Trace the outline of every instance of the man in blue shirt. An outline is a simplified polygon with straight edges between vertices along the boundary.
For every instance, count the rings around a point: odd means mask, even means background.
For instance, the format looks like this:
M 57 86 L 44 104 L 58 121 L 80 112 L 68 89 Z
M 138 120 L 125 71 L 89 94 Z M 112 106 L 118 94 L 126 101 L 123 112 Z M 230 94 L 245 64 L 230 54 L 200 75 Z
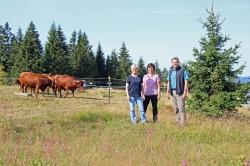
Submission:
M 186 122 L 185 102 L 185 98 L 187 97 L 188 91 L 188 81 L 189 77 L 187 71 L 181 66 L 180 65 L 179 58 L 177 57 L 173 57 L 171 60 L 172 66 L 169 71 L 168 80 L 167 93 L 167 97 L 171 96 L 173 107 L 176 114 L 176 121 L 178 125 L 184 126 Z
M 126 82 L 126 91 L 128 102 L 129 100 L 130 114 L 131 121 L 134 125 L 135 124 L 137 123 L 135 109 L 135 104 L 137 104 L 138 105 L 141 116 L 141 123 L 145 123 L 146 122 L 146 118 L 143 105 L 144 94 L 143 93 L 143 78 L 139 75 L 138 74 L 138 67 L 136 64 L 132 64 L 134 65 L 131 65 L 131 75 L 128 76 Z

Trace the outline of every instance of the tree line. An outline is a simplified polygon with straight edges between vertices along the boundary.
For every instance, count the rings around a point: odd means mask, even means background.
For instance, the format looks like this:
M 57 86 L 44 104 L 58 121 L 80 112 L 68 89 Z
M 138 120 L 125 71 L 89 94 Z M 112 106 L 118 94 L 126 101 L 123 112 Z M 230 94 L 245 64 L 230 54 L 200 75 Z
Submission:
M 15 36 L 12 32 L 7 22 L 4 26 L 0 25 L 0 77 L 17 77 L 20 72 L 25 71 L 29 71 L 41 73 L 47 73 L 66 74 L 73 75 L 77 77 L 105 77 L 110 76 L 113 78 L 124 79 L 128 76 L 132 62 L 129 52 L 124 42 L 122 44 L 118 52 L 114 49 L 111 54 L 105 57 L 100 42 L 98 45 L 96 52 L 94 52 L 86 34 L 80 30 L 78 33 L 74 30 L 68 44 L 66 38 L 60 25 L 58 27 L 53 23 L 48 33 L 48 38 L 43 49 L 42 45 L 39 39 L 39 35 L 33 22 L 31 22 L 23 37 L 20 27 Z M 226 44 L 231 38 L 227 35 L 221 34 L 222 25 L 224 21 L 220 21 L 220 15 L 215 13 L 212 6 L 211 10 L 206 9 L 208 16 L 204 19 L 200 19 L 203 28 L 206 32 L 199 41 L 199 48 L 193 48 L 194 61 L 190 61 L 183 65 L 190 74 L 190 91 L 192 95 L 188 101 L 188 109 L 191 111 L 198 111 L 210 116 L 220 116 L 226 113 L 235 111 L 242 103 L 246 102 L 246 95 L 250 90 L 250 84 L 240 84 L 238 80 L 239 76 L 245 68 L 245 64 L 241 65 L 238 63 L 241 57 L 237 51 L 240 47 L 240 43 L 225 49 Z M 160 70 L 158 60 L 155 61 L 156 68 L 156 72 L 162 76 L 163 80 L 167 78 L 167 69 Z M 145 62 L 141 56 L 138 62 L 141 74 L 146 74 Z
M 133 62 L 125 43 L 123 42 L 118 52 L 114 48 L 110 54 L 110 55 L 105 56 L 100 43 L 99 43 L 95 52 L 94 53 L 93 48 L 89 41 L 86 33 L 80 30 L 77 32 L 73 31 L 68 44 L 61 26 L 54 23 L 51 26 L 48 32 L 48 37 L 44 47 L 39 39 L 39 34 L 33 22 L 30 23 L 24 35 L 20 27 L 15 35 L 7 21 L 4 25 L 0 25 L 0 69 L 3 74 L 4 72 L 6 77 L 15 78 L 23 71 L 29 71 L 39 73 L 66 74 L 81 78 L 105 78 L 109 76 L 113 78 L 122 79 L 126 79 L 126 78 L 130 72 L 130 67 Z M 141 74 L 146 74 L 145 62 L 141 56 L 138 62 Z M 164 73 L 162 77 L 166 78 L 167 72 L 165 67 L 162 72 L 156 59 L 155 63 L 158 74 Z

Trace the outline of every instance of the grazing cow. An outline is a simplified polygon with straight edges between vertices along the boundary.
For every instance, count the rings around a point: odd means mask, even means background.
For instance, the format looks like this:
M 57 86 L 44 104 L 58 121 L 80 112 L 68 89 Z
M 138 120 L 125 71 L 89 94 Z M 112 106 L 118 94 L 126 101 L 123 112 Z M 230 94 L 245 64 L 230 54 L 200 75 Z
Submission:
M 49 91 L 51 87 L 54 92 L 53 86 L 54 88 L 53 81 L 54 83 L 53 79 L 54 81 L 54 75 L 50 73 L 51 74 L 42 74 L 42 75 L 47 77 L 48 78 L 52 81 L 52 85 L 48 87 L 47 88 L 46 92 L 47 90 L 47 94 L 49 94 Z
M 25 87 L 25 85 L 22 86 L 19 79 L 25 75 L 32 73 L 33 72 L 22 72 L 19 77 L 16 81 L 17 85 L 18 83 L 20 87 L 20 92 L 28 93 L 27 92 L 27 88 L 29 87 Z M 40 74 L 47 77 L 52 81 L 52 84 L 53 82 L 53 75 L 51 74 Z M 53 84 L 52 85 L 47 87 L 47 92 L 49 95 L 49 88 L 52 88 L 53 90 Z M 35 88 L 31 88 L 31 93 L 35 93 Z M 35 74 L 34 72 L 33 74 Z
M 16 83 L 19 84 L 20 88 L 19 88 L 22 93 L 24 93 L 24 89 L 28 89 L 26 88 L 25 87 L 25 86 L 21 84 L 20 79 L 22 77 L 27 74 L 31 73 L 33 72 L 23 72 L 21 73 L 20 74 L 18 79 L 17 77 Z M 31 92 L 32 94 L 32 89 Z M 26 91 L 25 92 L 26 94 Z
M 73 96 L 74 98 L 74 91 L 79 88 L 81 92 L 82 90 L 83 92 L 83 83 L 85 83 L 81 80 L 74 78 L 76 77 L 65 75 L 57 75 L 55 76 L 54 77 L 54 81 L 55 91 L 54 89 L 55 96 L 57 96 L 56 91 L 57 90 L 59 91 L 60 95 L 60 97 L 62 97 L 61 90 L 66 90 L 66 96 L 65 94 L 64 98 L 68 96 L 69 90 L 72 91 Z
M 52 85 L 52 81 L 47 77 L 41 74 L 34 73 L 28 72 L 24 72 L 26 73 L 21 73 L 18 79 L 18 80 L 20 83 L 21 88 L 23 93 L 26 92 L 27 88 L 30 87 L 31 89 L 35 89 L 35 90 L 36 98 L 39 90 L 39 88 L 42 92 L 43 93 L 46 88 Z

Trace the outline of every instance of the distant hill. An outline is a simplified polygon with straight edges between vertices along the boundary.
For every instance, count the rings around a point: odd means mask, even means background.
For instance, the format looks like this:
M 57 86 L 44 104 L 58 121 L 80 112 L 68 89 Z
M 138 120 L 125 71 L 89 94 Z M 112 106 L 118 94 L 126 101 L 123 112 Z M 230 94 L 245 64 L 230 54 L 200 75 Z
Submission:
M 239 77 L 240 83 L 246 83 L 250 82 L 250 76 L 246 76 L 248 77 Z

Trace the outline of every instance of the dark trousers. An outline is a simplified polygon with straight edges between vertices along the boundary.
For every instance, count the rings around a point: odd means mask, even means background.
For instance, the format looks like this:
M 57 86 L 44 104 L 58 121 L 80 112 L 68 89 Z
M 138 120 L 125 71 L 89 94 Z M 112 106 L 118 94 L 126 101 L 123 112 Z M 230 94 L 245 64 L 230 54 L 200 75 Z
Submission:
M 151 99 L 151 102 L 153 110 L 153 118 L 154 122 L 157 121 L 158 113 L 157 104 L 158 100 L 157 97 L 159 96 L 155 95 L 151 95 L 149 96 L 145 96 L 145 99 L 143 103 L 144 105 L 144 109 L 145 113 L 146 113 L 148 105 Z

